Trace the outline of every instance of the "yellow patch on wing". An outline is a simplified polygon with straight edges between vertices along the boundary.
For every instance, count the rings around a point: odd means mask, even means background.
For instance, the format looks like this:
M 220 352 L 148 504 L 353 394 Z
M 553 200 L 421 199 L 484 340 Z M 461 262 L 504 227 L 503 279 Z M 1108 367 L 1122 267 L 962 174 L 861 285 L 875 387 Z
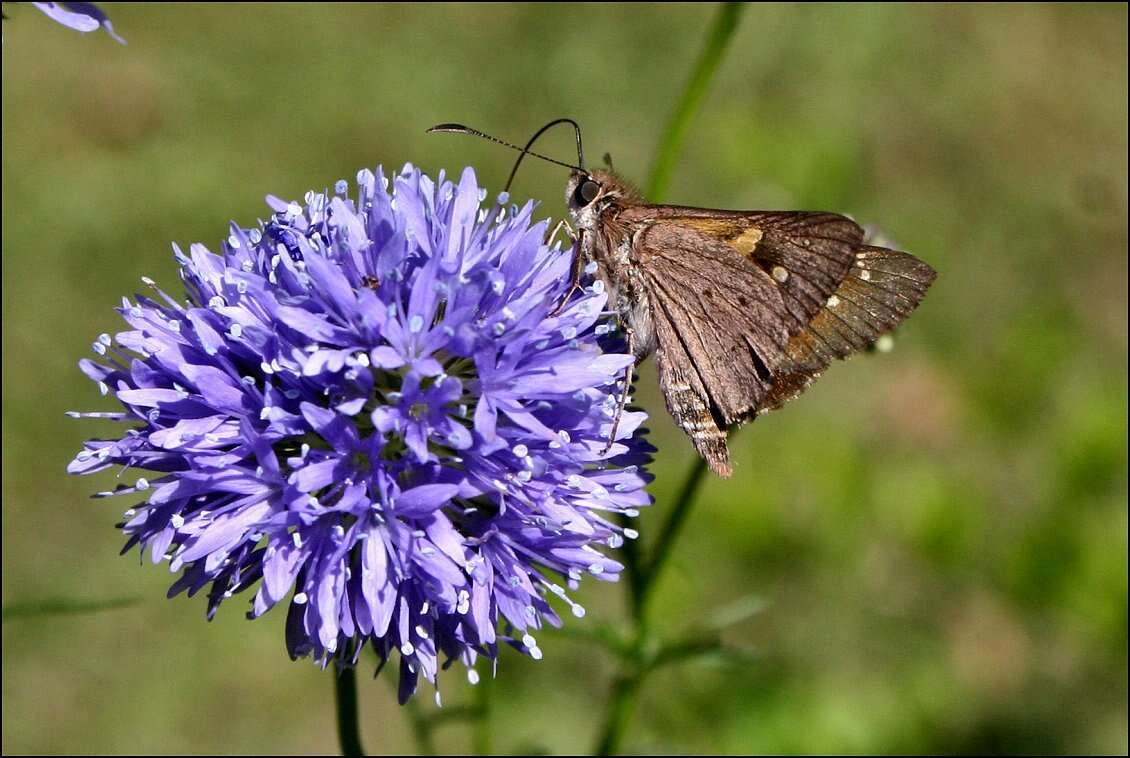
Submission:
M 751 257 L 763 235 L 763 231 L 758 227 L 741 218 L 711 217 L 683 217 L 672 219 L 665 219 L 665 222 L 695 229 L 704 233 L 711 237 L 724 241 L 744 256 Z
M 728 242 L 736 249 L 744 255 L 751 256 L 757 245 L 760 241 L 763 235 L 762 229 L 751 226 L 735 237 L 729 239 Z

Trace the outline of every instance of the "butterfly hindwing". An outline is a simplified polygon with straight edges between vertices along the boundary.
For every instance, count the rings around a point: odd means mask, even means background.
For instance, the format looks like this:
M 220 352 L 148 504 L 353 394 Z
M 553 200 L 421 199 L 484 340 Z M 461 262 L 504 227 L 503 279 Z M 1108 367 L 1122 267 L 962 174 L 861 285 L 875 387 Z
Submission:
M 834 359 L 842 359 L 873 344 L 881 336 L 891 331 L 916 308 L 936 276 L 936 272 L 927 264 L 905 252 L 864 245 L 856 250 L 853 264 L 843 281 L 804 330 L 790 338 L 787 351 L 792 368 L 775 377 L 773 390 L 763 399 L 763 410 L 774 409 L 801 393 Z

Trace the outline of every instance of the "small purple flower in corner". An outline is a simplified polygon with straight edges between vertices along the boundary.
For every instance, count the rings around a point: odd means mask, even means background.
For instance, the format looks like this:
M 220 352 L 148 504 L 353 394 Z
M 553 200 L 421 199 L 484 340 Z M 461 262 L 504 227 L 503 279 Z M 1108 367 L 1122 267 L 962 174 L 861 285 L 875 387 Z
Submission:
M 111 37 L 123 45 L 127 41 L 115 32 L 110 21 L 104 12 L 93 3 L 83 2 L 34 2 L 35 6 L 44 13 L 59 23 L 81 32 L 89 32 L 104 28 Z

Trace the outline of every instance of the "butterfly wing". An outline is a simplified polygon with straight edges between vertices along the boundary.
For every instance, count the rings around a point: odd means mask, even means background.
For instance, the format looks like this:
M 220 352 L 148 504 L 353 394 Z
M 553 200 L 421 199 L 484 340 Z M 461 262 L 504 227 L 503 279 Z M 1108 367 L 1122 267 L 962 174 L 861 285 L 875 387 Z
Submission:
M 842 359 L 873 344 L 882 335 L 892 330 L 915 309 L 936 277 L 936 272 L 927 264 L 907 253 L 863 244 L 854 253 L 854 262 L 842 281 L 803 330 L 791 337 L 787 348 L 788 368 L 776 376 L 773 389 L 763 400 L 760 412 L 777 408 L 798 395 L 835 359 Z
M 917 306 L 936 275 L 931 267 L 906 253 L 863 244 L 863 231 L 850 219 L 831 213 L 724 212 L 666 206 L 628 208 L 622 221 L 632 223 L 631 213 L 647 212 L 648 218 L 634 235 L 632 262 L 646 280 L 658 344 L 657 357 L 662 385 L 669 409 L 716 472 L 729 475 L 724 430 L 780 405 L 802 392 L 833 360 L 865 348 L 899 323 Z
M 757 212 L 720 211 L 676 206 L 633 206 L 622 213 L 621 218 L 626 224 L 654 222 L 659 227 L 675 226 L 693 231 L 724 244 L 768 274 L 780 291 L 794 331 L 800 331 L 822 308 L 847 275 L 854 261 L 854 253 L 864 242 L 864 231 L 851 220 L 838 214 L 819 212 Z
M 699 369 L 684 342 L 679 339 L 677 328 L 667 313 L 663 311 L 654 315 L 659 345 L 655 352 L 661 387 L 670 414 L 689 437 L 699 454 L 719 476 L 728 477 L 732 474 L 724 422 L 716 416 L 712 408 L 709 394 Z

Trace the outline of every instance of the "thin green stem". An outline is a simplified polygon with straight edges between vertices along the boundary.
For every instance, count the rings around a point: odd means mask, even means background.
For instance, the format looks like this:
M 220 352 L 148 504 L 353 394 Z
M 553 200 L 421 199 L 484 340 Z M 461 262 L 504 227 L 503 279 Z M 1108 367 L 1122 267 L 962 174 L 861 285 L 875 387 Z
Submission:
M 487 673 L 475 687 L 475 714 L 472 723 L 472 747 L 474 755 L 492 755 L 491 729 L 492 705 L 494 686 L 494 678 Z
M 672 509 L 669 513 L 657 538 L 652 551 L 652 558 L 643 569 L 638 603 L 641 607 L 641 616 L 646 614 L 647 604 L 662 569 L 672 552 L 672 546 L 688 516 L 695 501 L 694 496 L 708 469 L 704 458 L 696 457 Z
M 339 740 L 342 756 L 365 756 L 360 737 L 355 669 L 351 667 L 343 667 L 335 663 L 335 684 L 337 719 Z
M 681 146 L 689 130 L 691 122 L 701 103 L 744 9 L 744 3 L 726 2 L 720 8 L 705 45 L 675 111 L 667 125 L 657 156 L 645 188 L 645 196 L 652 202 L 659 202 L 667 190 Z
M 619 674 L 614 683 L 608 710 L 606 725 L 597 747 L 596 754 L 603 756 L 614 755 L 618 753 L 633 711 L 638 700 L 639 691 L 644 681 L 640 671 Z
M 633 618 L 638 618 L 641 614 L 637 604 L 644 596 L 642 589 L 645 578 L 645 567 L 640 544 L 638 539 L 634 540 L 626 540 L 621 547 L 621 553 L 623 557 L 625 566 L 626 590 L 632 606 L 630 610 Z M 627 516 L 621 516 L 619 520 L 621 526 L 628 527 L 631 521 Z

